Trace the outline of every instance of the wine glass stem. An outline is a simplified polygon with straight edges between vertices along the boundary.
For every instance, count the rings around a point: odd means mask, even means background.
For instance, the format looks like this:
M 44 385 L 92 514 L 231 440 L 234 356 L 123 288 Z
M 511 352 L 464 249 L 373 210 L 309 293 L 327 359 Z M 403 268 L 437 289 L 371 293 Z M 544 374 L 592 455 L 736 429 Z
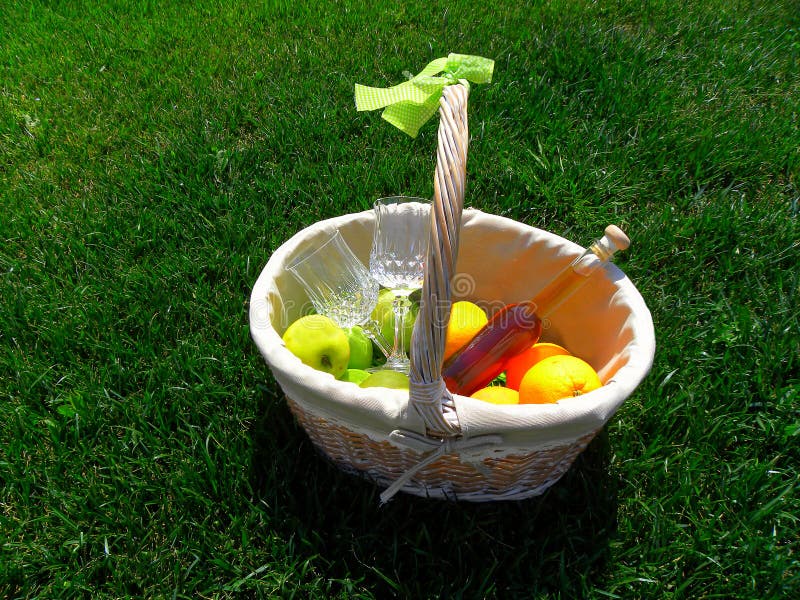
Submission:
M 390 354 L 387 358 L 386 366 L 395 370 L 400 370 L 407 371 L 411 365 L 405 351 L 405 322 L 410 306 L 410 302 L 407 296 L 396 296 L 392 304 L 394 320 L 394 343 Z
M 385 357 L 390 357 L 393 350 L 391 345 L 382 334 L 379 324 L 374 319 L 370 319 L 363 324 L 362 323 L 362 328 L 365 333 L 378 347 Z

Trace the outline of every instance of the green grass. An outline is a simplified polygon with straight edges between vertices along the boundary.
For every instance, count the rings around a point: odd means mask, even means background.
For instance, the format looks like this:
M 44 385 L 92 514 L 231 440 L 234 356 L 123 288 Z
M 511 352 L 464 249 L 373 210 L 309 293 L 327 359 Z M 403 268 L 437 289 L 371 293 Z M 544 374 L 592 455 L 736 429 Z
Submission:
M 396 2 L 22 2 L 10 0 L 0 15 L 0 597 L 579 598 L 792 598 L 800 592 L 800 434 L 798 268 L 800 261 L 800 13 L 795 2 L 554 1 L 522 2 Z M 430 122 L 415 141 L 353 106 L 352 84 L 390 85 L 448 51 L 479 54 L 496 59 L 495 80 L 471 95 L 468 203 L 585 242 L 611 221 L 626 227 L 635 243 L 618 262 L 639 288 L 653 313 L 659 347 L 651 374 L 560 482 L 539 499 L 479 506 L 426 501 L 402 496 L 380 509 L 376 489 L 322 462 L 295 423 L 248 334 L 247 309 L 250 288 L 273 250 L 292 233 L 320 219 L 367 208 L 379 194 L 432 195 L 436 124 Z

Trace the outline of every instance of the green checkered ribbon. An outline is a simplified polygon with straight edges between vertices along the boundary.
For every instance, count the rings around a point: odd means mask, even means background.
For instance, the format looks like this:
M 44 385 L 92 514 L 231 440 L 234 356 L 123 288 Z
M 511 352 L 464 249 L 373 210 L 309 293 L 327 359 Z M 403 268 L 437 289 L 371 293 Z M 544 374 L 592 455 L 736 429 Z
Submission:
M 437 59 L 431 62 L 418 74 L 407 81 L 389 88 L 379 88 L 364 86 L 359 84 L 355 84 L 355 101 L 358 112 L 385 108 L 382 114 L 383 118 L 413 138 L 417 136 L 419 129 L 437 110 L 440 97 L 445 86 L 465 80 L 480 84 L 491 82 L 495 61 L 478 56 L 451 54 L 449 56 Z

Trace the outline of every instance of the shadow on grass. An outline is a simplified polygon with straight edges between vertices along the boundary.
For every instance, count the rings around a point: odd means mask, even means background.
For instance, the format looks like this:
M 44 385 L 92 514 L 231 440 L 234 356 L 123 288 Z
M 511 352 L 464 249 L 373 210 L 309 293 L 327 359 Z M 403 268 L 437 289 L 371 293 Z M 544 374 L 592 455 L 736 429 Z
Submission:
M 258 510 L 264 511 L 276 534 L 287 540 L 294 539 L 296 551 L 314 559 L 317 574 L 330 581 L 354 584 L 377 597 L 531 597 L 536 592 L 557 592 L 565 596 L 579 596 L 602 581 L 617 517 L 617 485 L 609 470 L 609 442 L 603 429 L 564 477 L 542 496 L 526 500 L 476 504 L 423 499 L 401 494 L 380 508 L 377 488 L 371 483 L 338 470 L 317 453 L 303 430 L 294 423 L 286 405 L 273 400 L 266 408 L 262 422 L 255 428 L 252 479 Z

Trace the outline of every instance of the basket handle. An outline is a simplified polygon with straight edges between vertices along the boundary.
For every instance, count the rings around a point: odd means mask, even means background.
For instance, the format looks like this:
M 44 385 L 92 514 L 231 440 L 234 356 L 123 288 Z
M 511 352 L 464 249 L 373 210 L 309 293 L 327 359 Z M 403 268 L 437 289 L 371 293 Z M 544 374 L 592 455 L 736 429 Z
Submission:
M 434 196 L 431 213 L 431 231 L 418 316 L 413 330 L 410 352 L 410 405 L 423 419 L 430 435 L 450 437 L 460 433 L 452 396 L 441 375 L 445 345 L 445 337 L 451 309 L 451 279 L 455 272 L 459 245 L 459 238 L 465 190 L 467 152 L 469 139 L 467 116 L 468 86 L 460 83 L 445 87 L 439 104 L 440 122 L 438 132 L 437 157 L 434 181 Z

